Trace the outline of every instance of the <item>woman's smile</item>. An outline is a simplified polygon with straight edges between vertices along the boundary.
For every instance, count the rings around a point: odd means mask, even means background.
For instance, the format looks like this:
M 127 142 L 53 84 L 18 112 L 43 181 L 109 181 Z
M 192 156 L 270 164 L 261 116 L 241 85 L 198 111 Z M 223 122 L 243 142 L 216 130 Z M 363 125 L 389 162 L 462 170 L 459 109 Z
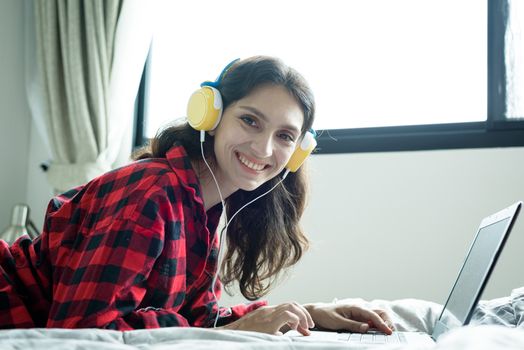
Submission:
M 270 165 L 268 164 L 262 163 L 246 155 L 239 152 L 235 152 L 235 154 L 237 158 L 243 166 L 252 171 L 256 173 L 258 173 L 270 167 Z

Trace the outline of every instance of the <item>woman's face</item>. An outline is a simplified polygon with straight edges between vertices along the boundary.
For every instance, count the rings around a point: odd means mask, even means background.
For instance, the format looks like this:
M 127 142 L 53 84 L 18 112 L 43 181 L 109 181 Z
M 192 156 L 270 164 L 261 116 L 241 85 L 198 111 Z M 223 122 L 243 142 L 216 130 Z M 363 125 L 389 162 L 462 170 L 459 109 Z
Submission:
M 214 149 L 218 165 L 217 171 L 223 184 L 234 190 L 239 189 L 250 191 L 255 189 L 281 172 L 291 156 L 300 137 L 301 130 L 304 120 L 303 112 L 298 102 L 284 87 L 275 85 L 263 85 L 253 90 L 249 95 L 231 104 L 224 110 L 221 122 L 213 133 L 215 137 Z

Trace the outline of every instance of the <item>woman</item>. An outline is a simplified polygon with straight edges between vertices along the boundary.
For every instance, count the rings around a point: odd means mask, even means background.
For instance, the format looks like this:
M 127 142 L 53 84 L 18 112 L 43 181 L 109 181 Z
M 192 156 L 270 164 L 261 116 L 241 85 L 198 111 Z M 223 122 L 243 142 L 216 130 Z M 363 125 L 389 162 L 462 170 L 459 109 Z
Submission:
M 390 321 L 385 313 L 348 305 L 318 304 L 302 305 L 292 302 L 270 307 L 261 301 L 229 308 L 219 308 L 220 282 L 216 281 L 219 242 L 217 228 L 222 211 L 221 198 L 224 198 L 228 222 L 226 235 L 228 247 L 221 279 L 228 285 L 237 280 L 242 294 L 252 301 L 266 294 L 279 273 L 299 260 L 308 243 L 299 225 L 306 198 L 306 183 L 302 168 L 281 180 L 282 173 L 295 148 L 313 124 L 314 104 L 312 93 L 302 77 L 279 60 L 267 57 L 253 57 L 232 63 L 213 85 L 219 90 L 223 101 L 223 114 L 217 126 L 208 131 L 202 145 L 199 132 L 186 123 L 168 128 L 159 133 L 133 163 L 105 174 L 81 186 L 54 198 L 49 204 L 42 234 L 32 242 L 23 236 L 10 247 L 0 241 L 0 328 L 28 327 L 101 328 L 124 330 L 173 326 L 213 327 L 218 310 L 220 329 L 250 330 L 276 334 L 292 327 L 307 336 L 309 328 L 342 329 L 365 332 L 372 326 L 390 334 Z M 242 206 L 263 194 L 256 201 L 238 212 Z

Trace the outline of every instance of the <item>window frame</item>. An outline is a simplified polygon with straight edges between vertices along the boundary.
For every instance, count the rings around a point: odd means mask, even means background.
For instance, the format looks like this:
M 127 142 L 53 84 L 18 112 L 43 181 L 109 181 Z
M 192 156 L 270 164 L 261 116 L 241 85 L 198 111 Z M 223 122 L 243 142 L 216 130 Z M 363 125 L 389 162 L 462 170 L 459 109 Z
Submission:
M 487 47 L 487 120 L 482 122 L 471 122 L 417 125 L 318 130 L 316 154 L 377 152 L 431 150 L 476 148 L 509 147 L 517 147 L 524 146 L 524 120 L 505 119 L 506 105 L 505 43 L 504 39 L 508 18 L 508 0 L 488 0 Z M 145 65 L 137 97 L 135 112 L 134 146 L 139 147 L 145 144 L 147 139 L 144 134 L 145 130 L 147 103 L 147 88 L 150 60 L 149 57 Z

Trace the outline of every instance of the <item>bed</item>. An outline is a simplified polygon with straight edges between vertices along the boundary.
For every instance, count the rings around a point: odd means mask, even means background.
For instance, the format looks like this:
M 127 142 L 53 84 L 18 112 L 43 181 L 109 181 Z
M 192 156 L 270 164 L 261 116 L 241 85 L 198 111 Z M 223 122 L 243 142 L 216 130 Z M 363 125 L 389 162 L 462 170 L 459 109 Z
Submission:
M 218 331 L 210 329 L 188 328 L 164 328 L 151 330 L 139 330 L 124 332 L 95 329 L 79 329 L 75 330 L 55 329 L 21 329 L 0 331 L 0 350 L 15 349 L 31 350 L 36 349 L 94 349 L 101 350 L 120 349 L 124 350 L 139 349 L 149 350 L 172 349 L 261 349 L 348 349 L 348 345 L 343 343 L 310 341 L 307 337 L 295 338 L 284 336 L 274 336 L 252 332 L 234 331 Z M 513 290 L 507 297 L 481 301 L 475 312 L 470 325 L 451 331 L 440 338 L 438 342 L 428 349 L 462 350 L 466 349 L 485 350 L 504 349 L 502 350 L 524 349 L 524 287 Z M 405 299 L 390 301 L 380 300 L 366 301 L 359 299 L 347 299 L 346 301 L 387 309 L 394 320 L 397 330 L 432 332 L 432 326 L 439 315 L 442 305 L 417 299 Z M 411 350 L 420 348 L 404 345 L 387 345 L 380 348 L 391 350 L 396 349 Z M 366 349 L 365 344 L 357 349 Z

